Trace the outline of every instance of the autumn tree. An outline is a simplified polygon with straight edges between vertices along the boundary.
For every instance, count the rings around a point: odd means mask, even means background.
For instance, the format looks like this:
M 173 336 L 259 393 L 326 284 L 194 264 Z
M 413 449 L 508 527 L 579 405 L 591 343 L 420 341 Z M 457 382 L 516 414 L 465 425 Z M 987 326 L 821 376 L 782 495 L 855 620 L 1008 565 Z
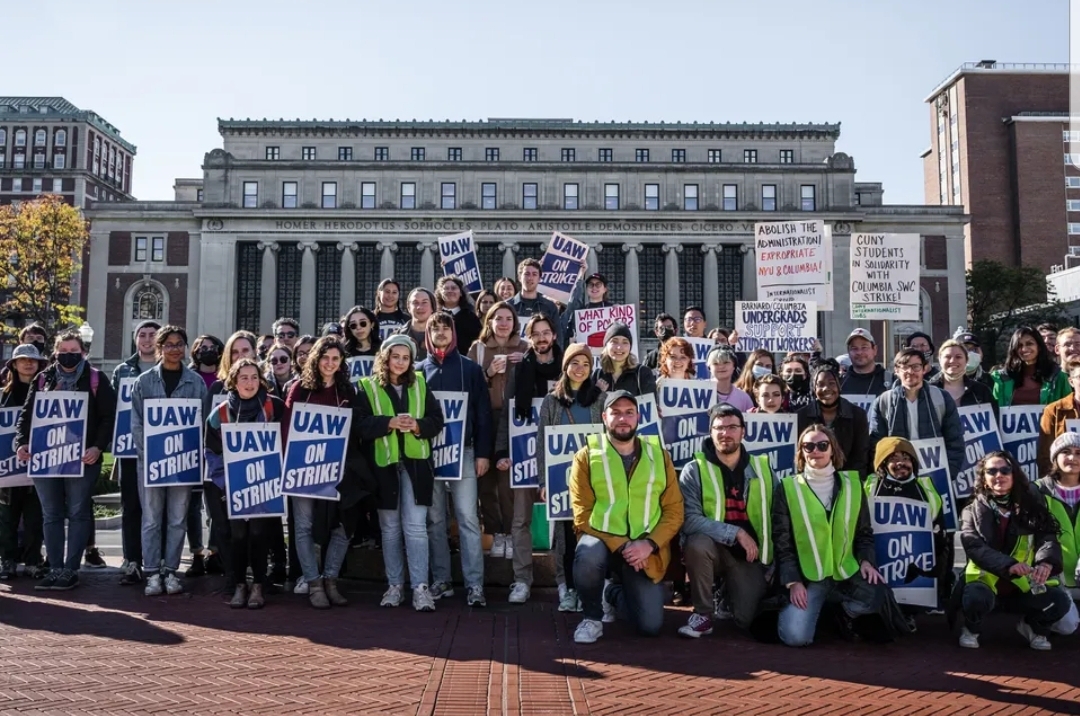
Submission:
M 0 281 L 0 317 L 4 318 L 4 331 L 9 332 L 13 330 L 7 323 L 22 325 L 37 321 L 52 335 L 61 327 L 78 324 L 83 308 L 71 304 L 73 279 L 81 268 L 81 259 L 89 238 L 87 223 L 77 209 L 64 203 L 59 196 L 46 196 L 36 200 L 13 205 L 0 206 L 0 256 L 8 260 L 6 286 Z

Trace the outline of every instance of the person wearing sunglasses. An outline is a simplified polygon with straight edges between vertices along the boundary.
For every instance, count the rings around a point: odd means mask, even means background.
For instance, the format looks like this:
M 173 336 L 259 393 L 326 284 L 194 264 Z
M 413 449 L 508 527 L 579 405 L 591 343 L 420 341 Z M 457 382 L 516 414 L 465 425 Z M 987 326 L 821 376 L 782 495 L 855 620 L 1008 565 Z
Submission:
M 297 320 L 292 318 L 283 317 L 276 320 L 272 326 L 272 331 L 275 342 L 286 346 L 291 350 L 294 346 L 300 335 L 299 324 Z
M 275 343 L 268 353 L 266 360 L 266 377 L 271 389 L 271 394 L 280 399 L 284 400 L 284 392 L 286 384 L 294 377 L 292 367 L 292 348 L 280 343 Z
M 346 358 L 361 356 L 376 356 L 382 341 L 380 334 L 380 325 L 374 312 L 363 306 L 352 307 L 342 320 L 344 331 L 343 339 L 347 354 Z
M 1069 612 L 1071 599 L 1058 585 L 1063 565 L 1062 549 L 1058 539 L 1061 528 L 1038 491 L 1032 489 L 1026 476 L 1013 456 L 1006 451 L 993 451 L 983 457 L 975 468 L 974 498 L 962 513 L 960 535 L 967 562 L 960 587 L 954 591 L 951 611 L 955 612 L 957 601 L 965 619 L 959 642 L 964 648 L 978 648 L 984 617 L 999 605 L 1019 610 L 1023 615 L 1016 628 L 1034 650 L 1047 651 L 1052 649 L 1048 637 L 1054 624 Z
M 813 642 L 819 616 L 827 600 L 838 600 L 841 631 L 847 636 L 855 634 L 855 618 L 877 613 L 885 602 L 887 589 L 883 578 L 876 568 L 874 536 L 865 494 L 858 473 L 838 471 L 845 459 L 834 433 L 822 424 L 815 424 L 802 431 L 797 441 L 796 475 L 782 479 L 773 499 L 773 535 L 775 544 L 778 582 L 787 589 L 789 602 L 779 613 L 778 632 L 780 640 L 788 646 L 808 646 Z

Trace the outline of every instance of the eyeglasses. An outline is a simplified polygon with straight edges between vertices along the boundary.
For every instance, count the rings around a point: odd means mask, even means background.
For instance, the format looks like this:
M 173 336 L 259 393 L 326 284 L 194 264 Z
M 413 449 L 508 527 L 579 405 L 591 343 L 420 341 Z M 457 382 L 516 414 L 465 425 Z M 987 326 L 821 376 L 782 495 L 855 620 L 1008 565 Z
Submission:
M 282 331 L 275 334 L 277 338 L 293 338 L 297 337 L 298 333 L 294 331 Z
M 712 428 L 713 431 L 720 433 L 734 432 L 743 429 L 744 425 L 740 423 L 741 424 L 719 425 L 714 425 Z
M 687 317 L 683 320 L 690 323 L 699 323 L 704 322 L 703 318 L 694 316 L 696 317 Z
M 827 439 L 823 441 L 811 442 L 806 442 L 801 444 L 801 448 L 803 452 L 809 454 L 815 452 L 826 452 L 830 449 L 831 445 Z
M 356 321 L 354 322 L 350 322 L 347 326 L 351 329 L 367 328 L 371 324 L 367 321 Z
M 1013 471 L 1012 467 L 1009 465 L 1005 465 L 1000 467 L 988 467 L 984 469 L 985 474 L 992 477 L 998 475 L 1007 476 L 1012 475 Z
M 539 339 L 552 338 L 554 334 L 550 331 L 545 331 L 541 332 L 534 332 L 530 335 L 532 339 Z
M 168 351 L 176 351 L 183 350 L 187 345 L 183 343 L 166 343 L 162 345 L 162 349 Z
M 286 364 L 290 362 L 289 358 L 285 356 L 277 356 L 279 357 L 274 357 L 270 359 L 270 364 Z
M 893 366 L 896 373 L 919 373 L 923 372 L 925 366 L 920 363 L 915 364 L 908 364 Z

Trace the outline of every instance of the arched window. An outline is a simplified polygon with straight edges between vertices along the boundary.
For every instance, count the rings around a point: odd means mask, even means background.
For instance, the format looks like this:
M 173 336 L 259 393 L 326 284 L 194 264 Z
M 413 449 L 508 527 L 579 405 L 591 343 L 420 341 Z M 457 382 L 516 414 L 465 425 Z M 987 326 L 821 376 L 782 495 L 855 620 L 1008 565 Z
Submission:
M 66 146 L 66 130 L 60 129 L 55 132 L 54 139 L 54 145 L 59 147 Z
M 14 138 L 14 143 L 16 147 L 22 147 L 26 146 L 26 141 L 27 137 L 25 129 L 19 129 L 15 131 Z
M 151 319 L 160 321 L 164 320 L 164 297 L 161 291 L 153 284 L 144 284 L 137 289 L 132 299 L 132 311 L 131 318 L 135 322 Z
M 42 129 L 35 130 L 34 141 L 34 146 L 45 146 L 47 138 L 47 134 L 46 130 Z

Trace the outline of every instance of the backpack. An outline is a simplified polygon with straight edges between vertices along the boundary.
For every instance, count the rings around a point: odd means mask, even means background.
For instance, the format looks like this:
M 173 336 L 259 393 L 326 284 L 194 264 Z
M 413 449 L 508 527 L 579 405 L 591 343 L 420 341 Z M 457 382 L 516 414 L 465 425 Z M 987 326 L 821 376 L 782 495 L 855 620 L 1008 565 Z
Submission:
M 227 400 L 220 403 L 216 409 L 218 413 L 219 421 L 223 425 L 231 422 L 228 407 L 228 402 Z M 274 412 L 273 404 L 268 394 L 263 404 L 263 409 L 265 422 L 273 422 Z
M 98 369 L 88 366 L 90 370 L 90 382 L 91 394 L 96 397 L 101 378 L 101 373 Z M 37 381 L 37 390 L 40 391 L 44 389 L 46 381 L 46 372 L 42 371 L 38 376 Z

